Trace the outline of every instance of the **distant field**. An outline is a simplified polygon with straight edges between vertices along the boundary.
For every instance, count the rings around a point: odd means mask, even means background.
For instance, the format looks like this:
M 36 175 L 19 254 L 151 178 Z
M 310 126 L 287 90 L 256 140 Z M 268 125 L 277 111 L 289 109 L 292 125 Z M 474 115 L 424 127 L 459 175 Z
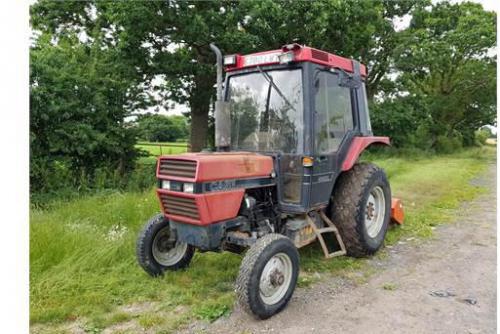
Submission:
M 30 216 L 30 316 L 34 333 L 61 333 L 77 328 L 89 333 L 99 333 L 107 328 L 132 328 L 131 332 L 141 332 L 145 329 L 154 332 L 170 332 L 181 324 L 196 318 L 213 320 L 230 311 L 234 301 L 233 288 L 242 257 L 229 253 L 196 253 L 189 269 L 168 273 L 164 277 L 150 278 L 135 262 L 135 242 L 137 233 L 148 218 L 160 210 L 154 190 L 143 192 L 112 192 L 54 204 L 50 209 L 31 209 Z M 431 235 L 434 226 L 451 219 L 461 201 L 471 199 L 482 190 L 468 182 L 495 160 L 495 150 L 490 146 L 448 155 L 415 157 L 406 155 L 373 155 L 373 160 L 387 171 L 394 196 L 402 198 L 406 209 L 405 225 L 390 230 L 386 240 L 387 245 L 393 244 L 403 237 L 425 238 Z M 309 286 L 323 271 L 345 276 L 362 267 L 365 260 L 345 257 L 325 261 L 319 247 L 313 245 L 300 249 L 301 259 L 300 287 Z M 172 149 L 171 152 L 182 152 L 186 149 Z
M 491 145 L 496 145 L 497 143 L 497 139 L 495 138 L 489 138 L 486 140 L 486 144 Z
M 160 143 L 156 142 L 140 142 L 135 146 L 138 148 L 148 152 L 150 156 L 141 158 L 139 162 L 150 162 L 155 161 L 158 156 L 163 155 L 178 154 L 182 153 L 187 152 L 188 147 L 188 143 L 176 142 L 164 142 Z

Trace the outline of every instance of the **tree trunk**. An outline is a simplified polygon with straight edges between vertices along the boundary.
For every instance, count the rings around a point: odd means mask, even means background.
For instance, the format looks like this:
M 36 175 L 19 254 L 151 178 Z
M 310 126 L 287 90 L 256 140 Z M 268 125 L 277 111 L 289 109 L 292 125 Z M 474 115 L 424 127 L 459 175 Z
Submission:
M 191 152 L 198 152 L 207 147 L 207 141 L 208 125 L 210 102 L 214 92 L 214 88 L 213 86 L 215 78 L 211 72 L 203 72 L 195 75 L 194 80 L 194 86 L 191 92 L 189 103 L 191 110 L 191 132 L 190 136 Z M 200 62 L 204 59 L 200 58 Z
M 190 136 L 191 152 L 198 152 L 205 148 L 207 141 L 208 123 L 209 101 L 204 105 L 193 106 L 191 109 L 191 132 Z

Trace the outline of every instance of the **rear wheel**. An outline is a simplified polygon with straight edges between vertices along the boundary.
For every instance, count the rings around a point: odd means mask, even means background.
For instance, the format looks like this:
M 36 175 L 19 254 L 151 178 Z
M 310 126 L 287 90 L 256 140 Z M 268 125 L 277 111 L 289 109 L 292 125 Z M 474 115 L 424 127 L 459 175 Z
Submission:
M 331 213 L 332 221 L 337 224 L 349 256 L 360 257 L 373 254 L 382 246 L 387 230 L 390 218 L 391 200 L 391 193 L 390 186 L 384 171 L 375 165 L 368 163 L 358 163 L 350 170 L 342 174 L 336 183 L 332 198 Z
M 269 234 L 259 239 L 247 252 L 242 262 L 236 284 L 236 291 L 239 303 L 245 311 L 254 315 L 261 319 L 266 319 L 279 312 L 287 305 L 294 291 L 297 280 L 299 268 L 299 255 L 297 249 L 290 239 L 278 234 Z
M 136 253 L 139 264 L 146 272 L 152 276 L 162 275 L 165 270 L 177 270 L 188 266 L 194 254 L 194 247 L 185 243 L 178 241 L 170 228 L 169 220 L 165 218 L 163 214 L 158 214 L 150 219 L 146 224 L 140 233 L 137 242 Z

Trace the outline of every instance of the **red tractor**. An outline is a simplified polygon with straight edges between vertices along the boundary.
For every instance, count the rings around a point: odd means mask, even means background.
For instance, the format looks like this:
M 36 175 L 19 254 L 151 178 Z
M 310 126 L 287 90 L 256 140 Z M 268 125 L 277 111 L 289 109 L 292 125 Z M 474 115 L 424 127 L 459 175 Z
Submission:
M 403 223 L 402 202 L 391 197 L 391 190 L 385 172 L 374 164 L 356 162 L 364 149 L 373 144 L 389 145 L 389 138 L 373 136 L 371 128 L 365 87 L 366 67 L 359 62 L 298 44 L 285 45 L 282 49 L 246 55 L 229 55 L 224 57 L 213 43 L 211 47 L 217 57 L 217 100 L 215 104 L 215 132 L 216 152 L 190 153 L 159 157 L 157 165 L 158 195 L 162 212 L 147 222 L 137 241 L 138 262 L 146 272 L 153 276 L 187 267 L 196 251 L 227 251 L 241 253 L 247 249 L 241 265 L 236 285 L 237 297 L 243 308 L 263 320 L 282 310 L 288 303 L 295 289 L 299 271 L 299 248 L 318 240 L 326 258 L 342 255 L 361 257 L 373 254 L 382 246 L 390 221 Z M 227 76 L 222 80 L 223 67 Z

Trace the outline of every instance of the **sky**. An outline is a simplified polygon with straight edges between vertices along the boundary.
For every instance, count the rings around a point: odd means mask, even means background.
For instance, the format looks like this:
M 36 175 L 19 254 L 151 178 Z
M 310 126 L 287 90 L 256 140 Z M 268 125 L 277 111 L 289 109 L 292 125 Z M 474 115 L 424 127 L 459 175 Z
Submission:
M 472 2 L 480 3 L 482 4 L 484 9 L 491 11 L 499 12 L 498 11 L 499 6 L 498 4 L 498 0 L 472 0 Z M 456 3 L 460 2 L 462 1 L 453 1 L 451 2 Z
M 498 0 L 469 0 L 472 2 L 478 3 L 482 4 L 482 5 L 485 10 L 498 12 L 499 3 Z M 411 15 L 406 15 L 401 18 L 402 19 L 397 20 L 393 23 L 395 23 L 396 30 L 402 30 L 408 27 L 410 23 L 411 19 Z M 465 1 L 455 0 L 450 2 L 452 3 L 458 3 L 463 2 Z M 433 0 L 432 3 L 437 3 L 441 1 Z

